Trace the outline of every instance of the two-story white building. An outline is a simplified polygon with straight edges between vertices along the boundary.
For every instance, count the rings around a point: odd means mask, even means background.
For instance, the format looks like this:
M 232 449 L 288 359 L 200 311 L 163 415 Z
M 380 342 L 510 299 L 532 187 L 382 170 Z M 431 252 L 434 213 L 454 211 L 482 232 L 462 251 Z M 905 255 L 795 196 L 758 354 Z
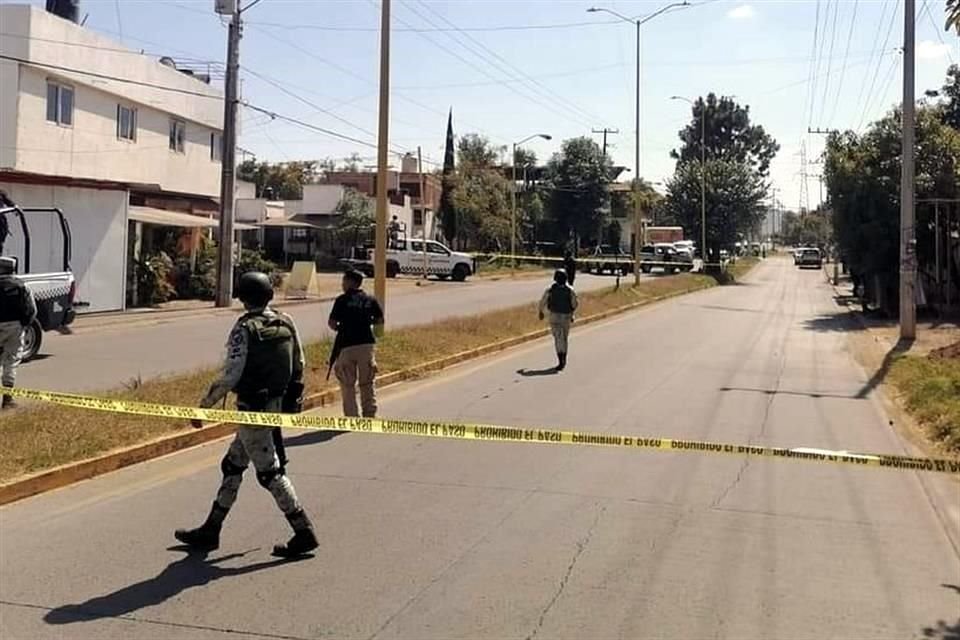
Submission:
M 73 269 L 77 277 L 77 299 L 89 304 L 88 311 L 124 309 L 132 249 L 144 224 L 207 227 L 215 225 L 221 168 L 223 93 L 201 78 L 176 69 L 174 61 L 144 55 L 79 25 L 29 5 L 2 4 L 0 10 L 0 186 L 19 206 L 60 207 L 73 230 Z M 52 229 L 33 229 L 32 269 L 44 270 L 44 258 L 56 260 L 51 246 L 59 241 Z M 9 249 L 15 253 L 18 248 L 14 237 Z

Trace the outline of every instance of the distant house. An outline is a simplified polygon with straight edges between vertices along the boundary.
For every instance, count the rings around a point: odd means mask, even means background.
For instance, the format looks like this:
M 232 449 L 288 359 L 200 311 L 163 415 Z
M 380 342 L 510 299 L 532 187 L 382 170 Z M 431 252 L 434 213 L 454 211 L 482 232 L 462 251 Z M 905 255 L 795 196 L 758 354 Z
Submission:
M 215 228 L 218 209 L 223 101 L 221 91 L 209 85 L 209 78 L 179 69 L 171 58 L 156 59 L 128 48 L 77 24 L 30 5 L 4 4 L 0 6 L 0 164 L 0 187 L 22 206 L 56 206 L 63 210 L 73 230 L 73 268 L 77 276 L 79 298 L 92 311 L 123 309 L 127 301 L 127 276 L 137 255 L 149 249 L 153 229 L 163 227 L 203 229 Z M 38 232 L 31 251 L 33 266 L 42 270 L 52 244 L 61 240 Z M 14 240 L 7 250 L 15 254 L 24 250 Z

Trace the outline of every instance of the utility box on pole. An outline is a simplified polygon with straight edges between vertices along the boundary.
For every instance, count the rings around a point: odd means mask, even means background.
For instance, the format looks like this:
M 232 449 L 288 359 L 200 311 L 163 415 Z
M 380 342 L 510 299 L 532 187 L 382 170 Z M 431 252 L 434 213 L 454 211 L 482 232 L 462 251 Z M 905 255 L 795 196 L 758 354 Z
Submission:
M 214 0 L 214 9 L 216 14 L 232 16 L 236 14 L 238 8 L 237 6 L 238 0 Z

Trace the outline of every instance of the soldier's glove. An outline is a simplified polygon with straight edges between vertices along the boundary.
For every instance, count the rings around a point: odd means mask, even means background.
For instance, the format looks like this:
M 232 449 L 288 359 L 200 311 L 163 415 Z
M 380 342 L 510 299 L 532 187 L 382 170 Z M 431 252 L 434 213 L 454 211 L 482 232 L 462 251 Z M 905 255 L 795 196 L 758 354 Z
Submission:
M 191 422 L 191 426 L 195 429 L 201 429 L 203 426 L 203 422 L 199 419 L 192 419 Z
M 281 403 L 281 412 L 287 414 L 298 414 L 303 412 L 303 395 L 305 388 L 304 384 L 300 381 L 292 381 L 288 386 Z

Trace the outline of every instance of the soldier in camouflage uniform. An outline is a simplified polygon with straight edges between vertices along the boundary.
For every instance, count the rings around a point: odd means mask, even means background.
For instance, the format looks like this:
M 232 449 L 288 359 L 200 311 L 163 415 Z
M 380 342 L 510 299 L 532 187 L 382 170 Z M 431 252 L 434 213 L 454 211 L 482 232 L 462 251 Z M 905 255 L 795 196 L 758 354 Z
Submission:
M 37 308 L 32 294 L 26 286 L 14 273 L 16 262 L 13 258 L 0 257 L 0 385 L 10 388 L 15 386 L 16 372 L 21 360 L 25 328 L 33 323 L 37 315 Z M 12 408 L 16 405 L 11 395 L 4 394 L 0 403 L 3 409 Z
M 247 312 L 238 319 L 230 334 L 223 373 L 212 385 L 200 405 L 205 408 L 213 407 L 232 391 L 237 394 L 237 408 L 244 411 L 293 412 L 288 405 L 301 403 L 304 358 L 298 332 L 291 318 L 267 306 L 273 295 L 272 283 L 264 273 L 251 272 L 241 276 L 237 293 Z M 208 552 L 218 548 L 222 523 L 236 499 L 244 471 L 253 462 L 258 482 L 270 492 L 294 530 L 294 536 L 287 544 L 274 546 L 274 555 L 281 557 L 296 557 L 312 551 L 318 544 L 311 522 L 301 506 L 291 482 L 285 473 L 285 460 L 277 445 L 283 445 L 276 431 L 262 427 L 240 426 L 221 464 L 223 479 L 208 518 L 198 529 L 175 531 L 176 539 L 194 548 Z

